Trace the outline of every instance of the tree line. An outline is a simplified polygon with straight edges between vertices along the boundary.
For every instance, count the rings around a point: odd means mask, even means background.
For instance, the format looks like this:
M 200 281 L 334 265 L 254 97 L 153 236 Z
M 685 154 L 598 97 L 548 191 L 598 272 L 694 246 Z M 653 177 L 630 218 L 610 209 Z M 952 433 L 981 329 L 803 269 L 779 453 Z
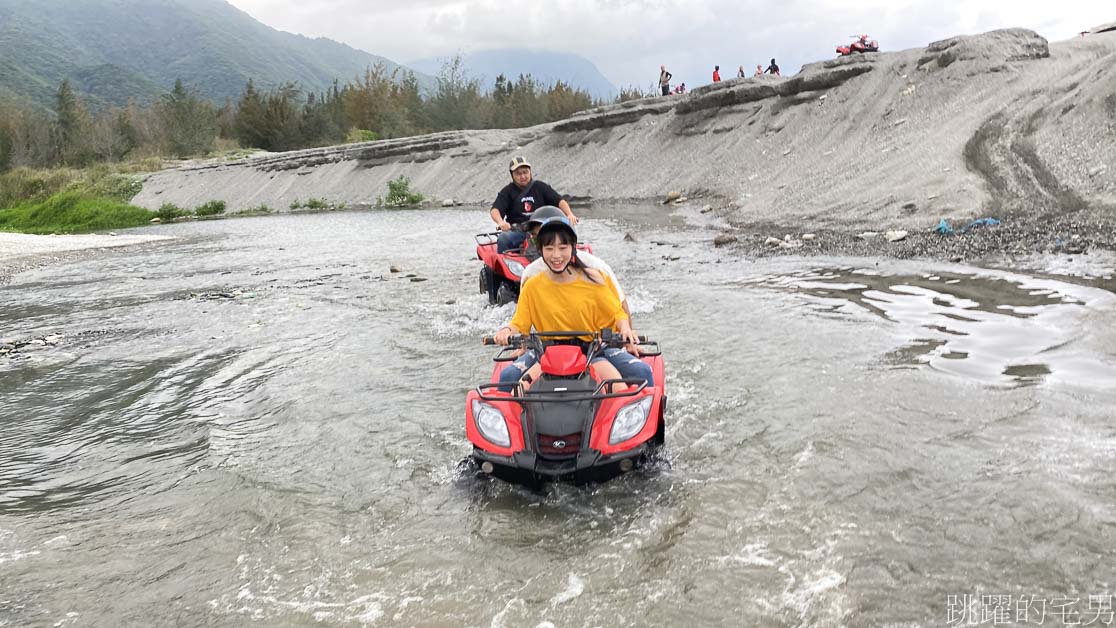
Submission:
M 176 80 L 173 90 L 148 106 L 134 104 L 91 113 L 67 81 L 61 82 L 52 112 L 0 105 L 0 171 L 16 167 L 82 166 L 157 156 L 181 158 L 204 155 L 221 146 L 283 151 L 358 141 L 402 137 L 447 130 L 494 128 L 518 128 L 561 119 L 598 104 L 588 93 L 560 81 L 546 86 L 525 74 L 512 81 L 501 74 L 488 91 L 483 89 L 478 79 L 468 77 L 459 56 L 444 63 L 433 92 L 424 96 L 413 72 L 387 71 L 383 65 L 370 66 L 363 75 L 342 86 L 336 82 L 325 93 L 305 92 L 293 83 L 262 91 L 250 80 L 238 100 L 217 106 Z M 625 90 L 622 99 L 633 97 Z

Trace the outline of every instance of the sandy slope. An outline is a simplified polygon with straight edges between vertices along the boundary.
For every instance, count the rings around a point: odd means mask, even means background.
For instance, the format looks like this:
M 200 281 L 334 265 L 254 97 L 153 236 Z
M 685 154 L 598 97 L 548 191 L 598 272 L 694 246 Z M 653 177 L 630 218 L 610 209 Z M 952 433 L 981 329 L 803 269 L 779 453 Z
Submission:
M 234 210 L 265 204 L 283 211 L 297 198 L 323 197 L 352 204 L 371 202 L 400 173 L 429 196 L 486 205 L 506 179 L 505 164 L 513 153 L 528 155 L 538 175 L 566 194 L 600 200 L 658 198 L 673 188 L 707 196 L 742 223 L 798 223 L 818 228 L 930 227 L 942 217 L 961 218 L 1015 211 L 1047 213 L 1080 209 L 1111 216 L 1116 196 L 1116 33 L 1095 34 L 1051 45 L 1031 31 L 1013 29 L 947 40 L 919 49 L 810 64 L 794 77 L 730 80 L 682 97 L 655 98 L 591 111 L 557 123 L 520 130 L 459 132 L 275 155 L 243 162 L 178 169 L 152 175 L 135 202 L 152 209 L 167 201 L 188 207 L 221 198 Z

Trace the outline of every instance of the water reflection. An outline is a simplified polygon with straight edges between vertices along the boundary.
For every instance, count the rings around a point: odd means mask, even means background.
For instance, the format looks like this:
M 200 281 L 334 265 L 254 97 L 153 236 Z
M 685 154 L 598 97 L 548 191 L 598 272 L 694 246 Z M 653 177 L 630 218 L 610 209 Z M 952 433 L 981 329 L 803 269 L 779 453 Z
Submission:
M 1116 387 L 1116 366 L 1110 361 L 1082 354 L 1083 326 L 1075 322 L 1090 312 L 1092 302 L 1112 303 L 1114 295 L 1097 289 L 1050 280 L 993 272 L 967 274 L 954 271 L 917 274 L 892 274 L 870 269 L 846 267 L 805 270 L 778 276 L 766 276 L 744 282 L 801 295 L 818 315 L 851 318 L 864 311 L 894 324 L 904 342 L 882 358 L 885 363 L 898 368 L 926 365 L 936 370 L 989 383 L 1025 386 L 1053 380 L 1106 387 Z

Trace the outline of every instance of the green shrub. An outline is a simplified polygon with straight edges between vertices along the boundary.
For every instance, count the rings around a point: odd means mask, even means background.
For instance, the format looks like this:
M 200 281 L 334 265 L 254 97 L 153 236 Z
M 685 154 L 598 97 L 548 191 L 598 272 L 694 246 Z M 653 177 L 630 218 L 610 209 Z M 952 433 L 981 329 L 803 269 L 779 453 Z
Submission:
M 167 202 L 162 205 L 154 214 L 164 222 L 169 222 L 188 213 L 181 208 L 171 203 Z
M 41 202 L 30 202 L 6 209 L 0 209 L 0 230 L 37 234 L 64 233 L 78 233 L 140 226 L 148 223 L 153 215 L 147 210 L 108 199 L 88 197 L 78 192 L 70 191 L 57 194 Z
M 217 215 L 222 214 L 226 211 L 226 202 L 219 200 L 212 200 L 202 205 L 195 209 L 195 215 L 200 217 Z
M 84 190 L 92 196 L 103 197 L 122 202 L 128 202 L 138 194 L 142 188 L 142 180 L 136 177 L 117 174 L 108 174 L 93 181 Z
M 355 143 L 376 141 L 380 138 L 378 136 L 374 131 L 362 129 L 354 128 L 348 132 L 345 139 L 345 143 Z
M 376 206 L 382 208 L 398 208 L 415 207 L 421 204 L 425 197 L 419 192 L 410 190 L 410 181 L 401 174 L 399 178 L 388 182 L 388 194 L 384 197 L 377 197 Z

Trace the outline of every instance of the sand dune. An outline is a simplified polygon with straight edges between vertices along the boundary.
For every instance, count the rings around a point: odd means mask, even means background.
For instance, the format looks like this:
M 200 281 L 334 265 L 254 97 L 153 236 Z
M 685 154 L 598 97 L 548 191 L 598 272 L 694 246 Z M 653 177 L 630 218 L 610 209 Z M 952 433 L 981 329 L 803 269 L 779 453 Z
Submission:
M 738 79 L 700 88 L 685 97 L 658 97 L 589 111 L 560 122 L 525 129 L 458 132 L 280 154 L 229 164 L 205 164 L 154 174 L 135 201 L 151 209 L 167 201 L 190 207 L 212 199 L 224 199 L 233 211 L 265 204 L 282 211 L 296 198 L 322 197 L 352 204 L 371 203 L 393 177 L 408 175 L 414 187 L 435 199 L 451 198 L 484 206 L 506 180 L 505 164 L 512 154 L 525 153 L 535 165 L 537 175 L 568 195 L 597 200 L 658 198 L 673 189 L 708 195 L 735 209 L 736 221 L 800 221 L 847 228 L 930 225 L 943 216 L 962 218 L 1012 210 L 1063 212 L 1081 208 L 1110 213 L 1116 196 L 1116 32 L 1093 34 L 1050 45 L 1031 30 L 1011 29 L 935 42 L 926 48 L 830 60 L 806 66 L 795 77 Z

